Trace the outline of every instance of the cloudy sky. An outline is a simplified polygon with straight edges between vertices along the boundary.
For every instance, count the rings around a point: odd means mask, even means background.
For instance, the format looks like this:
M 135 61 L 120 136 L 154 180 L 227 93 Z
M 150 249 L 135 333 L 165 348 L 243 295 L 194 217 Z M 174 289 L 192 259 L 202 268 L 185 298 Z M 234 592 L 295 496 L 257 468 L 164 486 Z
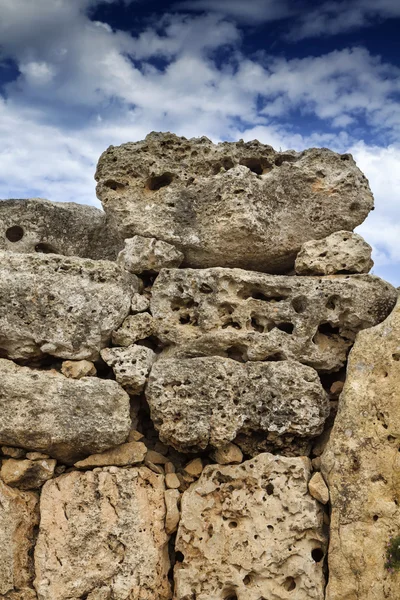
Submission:
M 400 286 L 400 41 L 400 0 L 178 0 L 0 0 L 0 198 L 44 197 L 56 201 L 71 201 L 98 205 L 93 177 L 97 159 L 106 146 L 142 139 L 149 131 L 172 131 L 187 137 L 206 135 L 215 141 L 256 138 L 279 149 L 325 146 L 341 152 L 351 152 L 369 179 L 376 201 L 376 209 L 358 230 L 374 247 L 375 273 Z

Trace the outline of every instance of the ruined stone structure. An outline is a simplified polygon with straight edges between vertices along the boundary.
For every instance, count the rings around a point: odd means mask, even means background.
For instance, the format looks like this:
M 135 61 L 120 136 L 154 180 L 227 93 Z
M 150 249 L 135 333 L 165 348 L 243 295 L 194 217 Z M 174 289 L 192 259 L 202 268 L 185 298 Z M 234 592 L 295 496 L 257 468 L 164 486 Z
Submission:
M 0 600 L 399 600 L 400 574 L 387 548 L 400 534 L 400 307 L 397 290 L 371 273 L 371 247 L 354 231 L 374 205 L 367 181 L 350 157 L 322 149 L 280 153 L 258 142 L 213 144 L 206 138 L 188 140 L 171 134 L 152 133 L 144 141 L 109 148 L 100 158 L 96 175 L 98 196 L 105 210 L 37 199 L 0 201 Z

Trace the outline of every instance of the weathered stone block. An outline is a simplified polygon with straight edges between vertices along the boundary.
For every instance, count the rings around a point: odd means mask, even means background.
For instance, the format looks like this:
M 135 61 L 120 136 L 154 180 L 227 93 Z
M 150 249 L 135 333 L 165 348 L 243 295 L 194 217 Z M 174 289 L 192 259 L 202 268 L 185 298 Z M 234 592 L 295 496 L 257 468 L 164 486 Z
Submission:
M 101 355 L 104 361 L 113 369 L 117 381 L 130 395 L 137 395 L 141 393 L 145 385 L 152 365 L 156 357 L 155 353 L 151 349 L 144 346 L 136 345 L 126 347 L 108 348 L 101 351 Z
M 111 467 L 112 471 L 104 470 L 81 472 L 72 472 L 45 484 L 42 492 L 40 504 L 41 518 L 39 535 L 35 551 L 36 580 L 35 584 L 40 600 L 79 600 L 84 597 L 96 599 L 168 600 L 171 596 L 168 578 L 169 563 L 168 550 L 168 537 L 164 529 L 165 510 L 163 478 L 144 467 L 123 469 Z
M 187 359 L 160 359 L 153 365 L 146 391 L 146 397 L 150 407 L 153 423 L 159 431 L 161 440 L 184 452 L 203 450 L 209 447 L 223 447 L 240 433 L 245 438 L 252 437 L 253 433 L 261 434 L 260 445 L 255 441 L 255 448 L 276 447 L 283 446 L 295 438 L 308 438 L 319 434 L 329 413 L 329 402 L 315 370 L 293 361 L 286 361 L 269 363 L 253 362 L 242 364 L 232 360 L 218 357 Z
M 326 149 L 310 149 L 300 153 L 289 151 L 281 153 L 257 141 L 214 144 L 205 137 L 187 140 L 168 133 L 152 133 L 143 141 L 110 148 L 100 157 L 96 174 L 98 196 L 108 217 L 126 239 L 136 235 L 155 238 L 174 244 L 185 256 L 185 265 L 196 267 L 225 266 L 281 273 L 293 267 L 296 254 L 305 241 L 322 238 L 338 230 L 352 230 L 364 220 L 373 206 L 373 198 L 367 181 L 349 154 L 340 155 Z
M 158 272 L 163 268 L 170 268 L 179 267 L 184 258 L 183 254 L 172 245 L 166 242 L 152 238 L 145 237 L 138 235 L 131 238 L 125 239 L 125 248 L 119 253 L 117 261 L 121 266 L 132 273 L 139 274 L 146 272 Z
M 322 456 L 322 470 L 329 487 L 332 510 L 329 555 L 329 582 L 326 596 L 327 600 L 341 600 L 349 598 L 356 600 L 379 600 L 384 598 L 395 600 L 399 597 L 399 573 L 391 572 L 385 567 L 387 546 L 391 537 L 396 538 L 400 534 L 400 300 L 393 313 L 381 324 L 367 331 L 360 333 L 350 354 L 345 385 L 340 398 L 339 409 L 326 450 Z
M 201 476 L 182 496 L 181 517 L 175 547 L 184 557 L 175 567 L 175 600 L 184 600 L 194 597 L 204 600 L 229 599 L 267 599 L 286 600 L 292 596 L 297 600 L 323 600 L 325 582 L 323 572 L 323 559 L 327 540 L 323 528 L 323 513 L 317 502 L 308 494 L 307 483 L 310 476 L 310 462 L 304 458 L 284 458 L 267 454 L 262 454 L 237 466 L 225 466 L 215 465 L 206 467 Z
M 71 463 L 91 454 L 100 452 L 125 441 L 130 431 L 129 398 L 125 391 L 114 381 L 91 377 L 77 380 L 67 378 L 55 372 L 43 371 L 18 366 L 11 361 L 0 359 L 0 443 L 45 452 L 62 462 Z
M 184 269 L 163 270 L 157 278 L 152 289 L 151 313 L 158 322 L 157 334 L 166 346 L 164 354 L 170 356 L 222 355 L 241 360 L 274 360 L 293 359 L 325 372 L 339 370 L 345 363 L 347 355 L 357 332 L 381 322 L 390 312 L 396 303 L 397 292 L 389 283 L 370 275 L 341 275 L 326 277 L 273 276 L 236 269 L 213 268 L 204 270 Z
M 62 358 L 78 360 L 98 358 L 100 349 L 107 344 L 113 330 L 117 329 L 129 312 L 132 293 L 139 288 L 139 280 L 109 261 L 94 261 L 87 259 L 40 254 L 18 254 L 0 251 L 0 349 L 11 359 L 25 359 L 48 354 Z

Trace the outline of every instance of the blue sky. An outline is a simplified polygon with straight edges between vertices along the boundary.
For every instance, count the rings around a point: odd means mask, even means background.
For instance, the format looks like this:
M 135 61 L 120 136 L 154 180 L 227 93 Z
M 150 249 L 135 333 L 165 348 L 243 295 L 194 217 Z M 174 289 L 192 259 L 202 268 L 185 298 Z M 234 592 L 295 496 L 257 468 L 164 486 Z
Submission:
M 0 0 L 0 198 L 44 197 L 56 201 L 71 201 L 98 205 L 93 177 L 98 156 L 109 145 L 142 139 L 149 131 L 172 131 L 187 137 L 206 135 L 215 141 L 256 138 L 279 149 L 325 146 L 341 152 L 351 152 L 369 179 L 376 201 L 376 209 L 358 230 L 374 247 L 375 273 L 400 286 L 400 0 L 329 0 L 322 2 L 303 0 L 183 0 L 174 2 L 151 0 Z

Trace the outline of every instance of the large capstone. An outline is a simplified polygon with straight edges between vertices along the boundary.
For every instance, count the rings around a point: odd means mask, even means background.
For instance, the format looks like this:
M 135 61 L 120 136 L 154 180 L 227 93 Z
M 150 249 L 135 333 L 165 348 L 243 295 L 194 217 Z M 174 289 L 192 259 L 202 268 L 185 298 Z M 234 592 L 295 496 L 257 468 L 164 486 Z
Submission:
M 131 424 L 128 395 L 115 381 L 89 377 L 78 380 L 70 379 L 58 373 L 17 366 L 11 361 L 0 359 L 0 444 L 35 450 L 47 453 L 63 462 L 72 463 L 93 453 L 97 453 L 122 443 L 127 439 Z
M 293 267 L 296 255 L 303 243 L 309 240 L 322 238 L 338 230 L 352 230 L 364 220 L 373 206 L 373 198 L 367 181 L 349 154 L 339 155 L 327 149 L 310 149 L 303 152 L 276 152 L 273 148 L 257 141 L 215 144 L 205 137 L 187 140 L 172 134 L 152 133 L 143 141 L 110 148 L 100 157 L 96 174 L 98 196 L 109 219 L 125 238 L 137 235 L 156 238 L 173 244 L 185 255 L 185 266 L 201 267 L 224 266 L 282 273 Z
M 181 518 L 176 540 L 176 547 L 181 557 L 175 568 L 175 600 L 201 599 L 206 600 L 234 599 L 253 600 L 269 599 L 280 600 L 323 600 L 325 583 L 323 566 L 326 543 L 321 506 L 308 493 L 307 484 L 310 477 L 310 461 L 305 458 L 285 458 L 262 453 L 258 457 L 236 466 L 209 465 L 199 478 L 182 496 Z
M 124 244 L 117 230 L 111 227 L 108 219 L 104 212 L 92 206 L 73 203 L 52 202 L 41 199 L 0 200 L 0 249 L 20 253 L 52 253 L 64 255 L 86 257 L 98 260 L 115 260 L 119 251 L 123 248 Z
M 168 550 L 168 537 L 164 530 L 165 510 L 163 477 L 154 473 L 145 467 L 122 469 L 113 467 L 103 470 L 69 473 L 44 485 L 40 503 L 41 518 L 39 535 L 35 551 L 36 580 L 35 584 L 40 600 L 80 600 L 84 598 L 96 600 L 129 600 L 168 600 L 171 596 L 168 578 L 169 563 Z
M 181 451 L 197 451 L 212 447 L 223 447 L 241 433 L 241 444 L 247 438 L 253 438 L 256 450 L 285 447 L 298 438 L 308 438 L 320 434 L 329 412 L 329 402 L 315 370 L 294 361 L 270 362 L 250 362 L 242 364 L 230 359 L 217 357 L 186 359 L 160 359 L 154 364 L 146 390 L 146 395 L 155 427 L 159 430 L 161 440 Z
M 0 350 L 3 356 L 13 359 L 27 359 L 47 354 L 66 359 L 98 359 L 100 349 L 107 345 L 113 331 L 119 327 L 129 312 L 132 293 L 139 289 L 139 280 L 110 261 L 95 261 L 82 258 L 40 254 L 18 254 L 0 251 Z
M 243 360 L 267 361 L 293 359 L 325 372 L 338 371 L 345 363 L 348 352 L 358 331 L 379 323 L 390 313 L 396 302 L 397 292 L 391 285 L 372 275 L 341 275 L 325 277 L 274 276 L 236 269 L 213 268 L 204 270 L 186 269 L 164 269 L 158 276 L 152 289 L 151 311 L 158 324 L 158 335 L 165 347 L 165 355 L 183 357 L 217 355 Z

